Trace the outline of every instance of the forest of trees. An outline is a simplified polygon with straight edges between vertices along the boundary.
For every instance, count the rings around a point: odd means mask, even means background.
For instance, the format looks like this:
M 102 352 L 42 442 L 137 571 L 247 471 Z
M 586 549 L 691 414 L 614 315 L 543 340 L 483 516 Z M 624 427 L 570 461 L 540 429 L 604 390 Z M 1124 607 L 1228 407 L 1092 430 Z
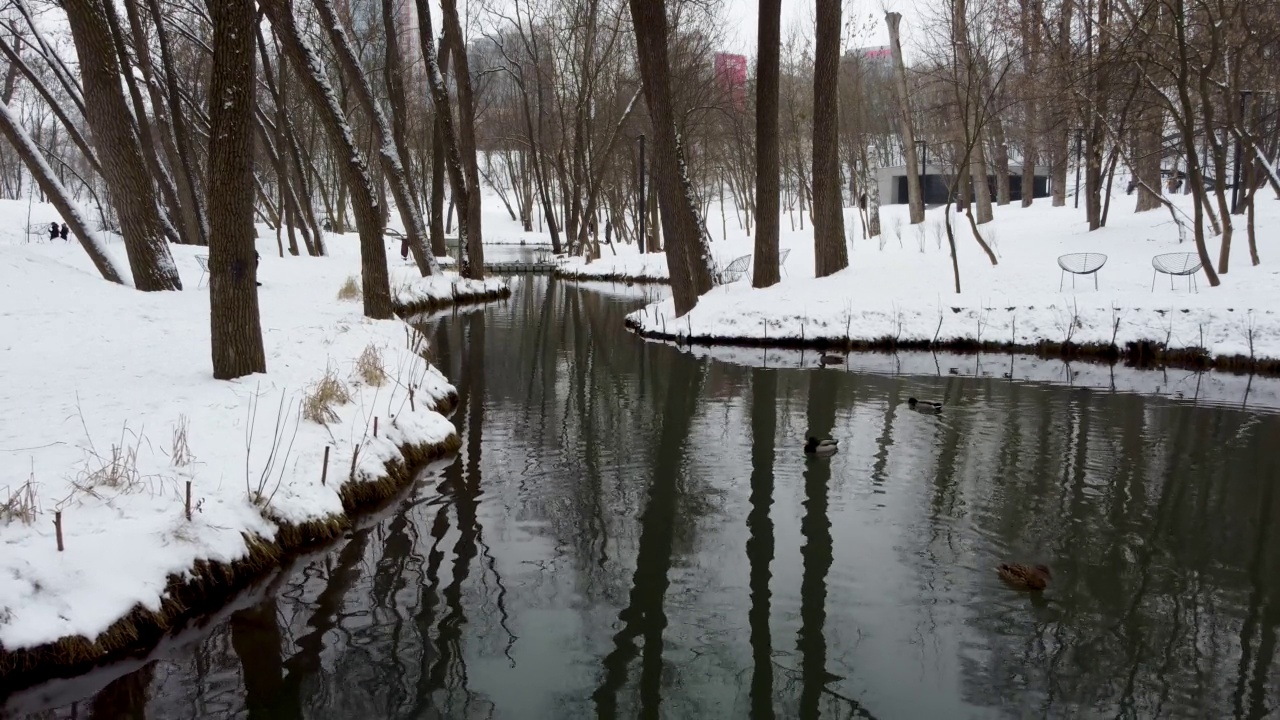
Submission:
M 724 4 L 713 0 L 262 0 L 225 6 L 204 0 L 6 0 L 0 4 L 0 49 L 4 56 L 0 196 L 48 198 L 63 213 L 107 280 L 120 280 L 87 236 L 100 228 L 122 233 L 134 284 L 140 290 L 180 289 L 168 243 L 209 245 L 215 299 L 226 278 L 250 277 L 244 228 L 219 215 L 252 207 L 253 221 L 274 228 L 279 255 L 325 255 L 325 227 L 360 234 L 365 314 L 377 318 L 392 314 L 383 236 L 391 209 L 399 212 L 420 272 L 435 274 L 448 236 L 460 236 L 465 276 L 483 276 L 480 188 L 490 189 L 514 222 L 548 235 L 555 251 L 597 257 L 610 242 L 637 243 L 642 206 L 647 211 L 645 250 L 667 252 L 678 313 L 687 312 L 713 282 L 705 219 L 716 202 L 728 225 L 757 238 L 754 285 L 778 281 L 775 221 L 814 231 L 818 276 L 849 265 L 843 207 L 853 207 L 863 236 L 880 233 L 876 169 L 906 164 L 913 224 L 924 221 L 919 162 L 948 168 L 952 194 L 974 238 L 996 262 L 980 231 L 995 206 L 1011 203 L 1009 169 L 1021 165 L 1025 180 L 1047 167 L 1055 206 L 1067 204 L 1068 172 L 1080 165 L 1089 229 L 1105 226 L 1116 172 L 1135 173 L 1137 212 L 1164 211 L 1199 253 L 1211 285 L 1230 269 L 1233 230 L 1243 225 L 1251 263 L 1259 262 L 1253 212 L 1257 192 L 1280 191 L 1275 169 L 1280 81 L 1280 0 L 946 0 L 914 15 L 856 15 L 850 2 L 818 0 L 810 18 L 783 29 L 778 0 L 760 0 L 759 55 L 750 61 L 745 88 L 716 73 L 715 54 L 732 50 Z M 214 200 L 209 191 L 238 173 L 247 183 L 247 201 Z M 885 28 L 891 36 L 892 63 L 855 49 Z M 220 81 L 252 74 L 254 88 L 215 103 Z M 210 141 L 224 132 L 251 134 L 243 152 L 232 153 Z M 638 196 L 640 136 L 648 140 L 646 199 Z M 246 66 L 235 29 L 248 18 L 253 64 Z M 1190 213 L 1167 199 L 1172 191 L 1191 194 Z M 72 204 L 93 209 L 92 220 L 73 212 Z

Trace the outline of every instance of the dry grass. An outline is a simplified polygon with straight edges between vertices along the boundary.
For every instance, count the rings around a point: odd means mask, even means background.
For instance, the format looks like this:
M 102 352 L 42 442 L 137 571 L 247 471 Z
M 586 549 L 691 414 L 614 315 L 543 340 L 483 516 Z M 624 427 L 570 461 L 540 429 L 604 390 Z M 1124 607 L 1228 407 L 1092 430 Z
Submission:
M 340 288 L 337 296 L 339 300 L 349 301 L 353 301 L 361 299 L 362 293 L 360 279 L 353 275 L 348 277 Z
M 351 398 L 349 389 L 338 377 L 334 370 L 331 366 L 322 378 L 307 389 L 304 395 L 302 405 L 303 417 L 316 423 L 325 424 L 336 422 L 340 419 L 333 408 L 350 402 Z
M 171 464 L 176 468 L 180 469 L 189 467 L 194 461 L 194 456 L 189 447 L 188 439 L 189 425 L 189 419 L 184 415 L 180 415 L 173 431 L 171 443 Z
M 387 374 L 380 350 L 371 342 L 357 359 L 355 365 L 355 372 L 359 379 L 371 387 L 380 387 L 387 382 Z
M 99 489 L 109 489 L 121 492 L 129 492 L 139 490 L 145 483 L 145 478 L 137 468 L 137 458 L 142 439 L 141 434 L 136 435 L 137 439 L 133 446 L 125 442 L 125 435 L 128 431 L 127 425 L 122 431 L 120 441 L 112 444 L 109 452 L 105 455 L 99 453 L 91 446 L 83 467 L 72 482 L 73 487 L 78 491 L 96 497 Z
M 16 521 L 29 526 L 34 522 L 39 511 L 33 471 L 28 480 L 15 491 L 5 488 L 7 496 L 0 504 L 0 524 L 8 524 Z

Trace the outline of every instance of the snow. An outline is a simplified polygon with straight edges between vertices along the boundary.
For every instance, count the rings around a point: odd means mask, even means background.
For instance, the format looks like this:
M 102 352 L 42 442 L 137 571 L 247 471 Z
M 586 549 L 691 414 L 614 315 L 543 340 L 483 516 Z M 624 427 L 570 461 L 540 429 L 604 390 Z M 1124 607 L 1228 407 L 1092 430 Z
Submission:
M 589 263 L 578 257 L 560 259 L 556 273 L 561 277 L 572 279 L 593 280 L 615 280 L 637 282 L 651 282 L 668 283 L 670 277 L 665 253 L 640 254 L 634 245 L 615 244 L 616 256 L 610 253 L 610 246 L 602 245 L 601 249 L 602 257 Z
M 928 211 L 922 232 L 908 222 L 906 205 L 883 206 L 882 237 L 854 239 L 848 269 L 824 279 L 813 278 L 812 232 L 782 231 L 782 247 L 792 249 L 781 283 L 767 289 L 750 289 L 750 276 L 704 295 L 693 310 L 677 320 L 671 299 L 653 303 L 628 317 L 642 331 L 663 336 L 758 342 L 766 339 L 860 341 L 894 338 L 900 341 L 971 340 L 1033 344 L 1045 342 L 1118 343 L 1143 340 L 1165 343 L 1172 348 L 1203 347 L 1211 354 L 1280 358 L 1280 315 L 1276 311 L 1275 287 L 1280 286 L 1280 267 L 1275 264 L 1274 226 L 1280 225 L 1280 202 L 1258 199 L 1257 220 L 1261 266 L 1250 266 L 1244 223 L 1237 216 L 1230 270 L 1218 288 L 1210 288 L 1202 272 L 1195 277 L 1199 292 L 1187 290 L 1187 278 L 1161 275 L 1153 279 L 1152 258 L 1157 254 L 1195 251 L 1193 243 L 1178 243 L 1178 231 L 1165 212 L 1132 213 L 1134 197 L 1118 194 L 1113 198 L 1107 227 L 1088 233 L 1083 209 L 1054 208 L 1046 197 L 1025 210 L 1016 204 L 996 208 L 995 221 L 979 227 L 998 255 L 999 265 L 992 266 L 971 235 L 966 218 L 954 216 L 963 293 L 955 294 L 941 207 Z M 1109 255 L 1097 278 L 1067 276 L 1060 292 L 1058 255 L 1093 251 Z M 749 238 L 741 237 L 712 244 L 719 263 L 752 252 Z M 619 267 L 641 267 L 639 258 L 603 259 L 574 272 L 581 277 Z M 855 210 L 847 209 L 846 222 L 854 229 L 861 227 Z M 1170 199 L 1184 211 L 1192 199 L 1181 194 Z M 1209 240 L 1209 255 L 1217 261 L 1219 238 Z M 658 261 L 646 257 L 642 267 Z
M 96 636 L 137 606 L 158 610 L 169 575 L 185 576 L 199 559 L 230 562 L 247 555 L 246 534 L 275 538 L 281 522 L 299 523 L 342 515 L 341 488 L 348 482 L 356 447 L 356 482 L 384 475 L 383 463 L 400 458 L 399 446 L 444 442 L 456 433 L 450 421 L 429 409 L 455 392 L 450 383 L 417 352 L 419 337 L 400 321 L 372 321 L 361 316 L 361 303 L 337 301 L 339 286 L 360 271 L 357 236 L 330 237 L 331 258 L 278 258 L 274 233 L 259 227 L 259 294 L 267 373 L 227 382 L 211 379 L 208 293 L 195 258 L 207 248 L 171 246 L 185 291 L 144 293 L 103 281 L 76 242 L 35 242 L 25 233 L 27 201 L 0 201 L 0 351 L 5 379 L 0 396 L 8 418 L 0 424 L 0 508 L 32 483 L 37 507 L 33 523 L 0 515 L 0 648 L 11 650 L 36 646 L 69 635 Z M 325 425 L 301 417 L 302 398 L 328 372 L 348 388 L 351 402 L 331 407 L 337 418 Z M 372 385 L 359 371 L 356 360 L 366 352 L 379 354 L 386 381 Z M 185 422 L 192 463 L 174 461 L 174 431 Z M 33 203 L 30 223 L 38 227 L 58 217 L 50 205 Z M 108 235 L 103 245 L 118 261 L 124 257 L 120 237 Z M 107 478 L 114 445 L 127 472 Z M 61 511 L 65 551 L 58 552 L 53 519 Z M 185 481 L 192 481 L 193 518 L 184 517 Z M 331 448 L 325 485 L 321 483 L 326 445 Z M 416 386 L 414 411 L 409 408 L 408 386 Z
M 508 283 L 504 278 L 491 276 L 481 280 L 462 278 L 455 272 L 445 272 L 427 277 L 416 276 L 416 271 L 414 277 L 401 280 L 392 287 L 393 301 L 397 307 L 409 308 L 457 302 L 459 303 L 490 298 L 508 293 Z M 402 277 L 404 272 L 393 272 L 393 277 Z

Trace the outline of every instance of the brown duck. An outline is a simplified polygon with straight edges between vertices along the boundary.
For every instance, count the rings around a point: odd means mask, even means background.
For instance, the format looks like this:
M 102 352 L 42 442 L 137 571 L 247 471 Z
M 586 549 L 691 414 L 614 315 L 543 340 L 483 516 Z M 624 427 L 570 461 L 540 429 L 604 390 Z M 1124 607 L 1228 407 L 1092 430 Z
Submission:
M 1017 563 L 1000 564 L 996 569 L 1000 578 L 1012 586 L 1021 590 L 1040 591 L 1045 589 L 1051 577 L 1051 571 L 1047 566 L 1043 565 L 1030 566 Z

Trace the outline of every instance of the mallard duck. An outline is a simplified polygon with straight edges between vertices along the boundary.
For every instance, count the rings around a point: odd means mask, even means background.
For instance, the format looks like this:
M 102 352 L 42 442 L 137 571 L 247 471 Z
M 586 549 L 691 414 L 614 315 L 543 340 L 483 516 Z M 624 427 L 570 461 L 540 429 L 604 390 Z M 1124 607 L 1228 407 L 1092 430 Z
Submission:
M 832 365 L 844 363 L 845 357 L 833 354 L 822 354 L 820 358 L 821 365 Z
M 814 437 L 809 437 L 804 449 L 805 454 L 824 455 L 834 454 L 838 449 L 838 441 L 833 439 L 827 439 L 819 440 Z
M 1040 591 L 1045 589 L 1051 577 L 1051 570 L 1045 565 L 1028 566 L 1016 563 L 1000 564 L 996 569 L 1000 578 L 1012 586 L 1021 590 Z
M 913 397 L 908 398 L 908 404 L 911 409 L 926 413 L 937 413 L 942 410 L 943 404 L 938 402 L 924 401 L 920 401 Z

